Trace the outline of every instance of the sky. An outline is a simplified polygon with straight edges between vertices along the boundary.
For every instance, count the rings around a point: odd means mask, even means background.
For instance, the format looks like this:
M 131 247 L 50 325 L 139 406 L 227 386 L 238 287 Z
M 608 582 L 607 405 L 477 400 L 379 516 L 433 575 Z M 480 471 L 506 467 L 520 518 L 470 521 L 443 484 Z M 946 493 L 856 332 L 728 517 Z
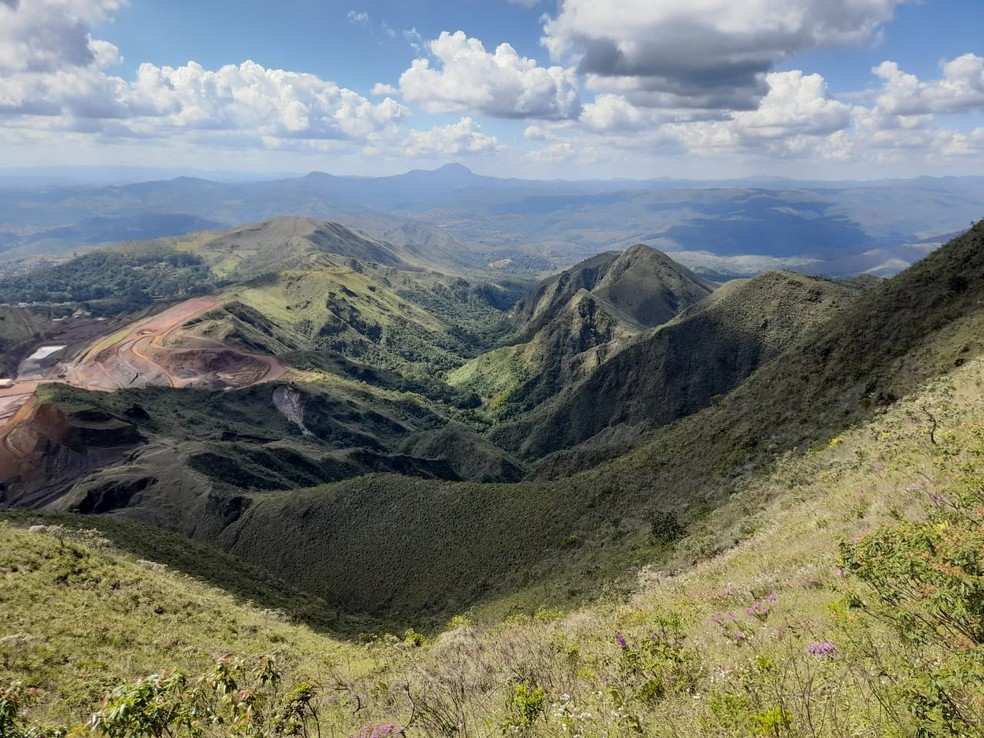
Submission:
M 984 174 L 984 0 L 165 0 L 0 0 L 0 167 L 105 166 L 161 167 L 177 171 L 308 172 L 383 176 L 457 161 L 479 174 L 528 178 L 720 178 L 776 175 L 804 179 L 860 179 Z

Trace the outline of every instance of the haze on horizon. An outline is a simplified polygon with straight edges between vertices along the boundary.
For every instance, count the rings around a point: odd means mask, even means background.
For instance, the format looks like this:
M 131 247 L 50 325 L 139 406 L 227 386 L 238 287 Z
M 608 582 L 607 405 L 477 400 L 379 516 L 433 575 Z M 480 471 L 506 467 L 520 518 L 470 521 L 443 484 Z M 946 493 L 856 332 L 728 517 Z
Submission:
M 666 0 L 661 2 L 570 0 L 441 0 L 266 3 L 261 0 L 155 3 L 150 0 L 0 0 L 0 159 L 5 167 L 151 167 L 193 171 L 288 172 L 383 175 L 458 161 L 480 174 L 529 178 L 710 178 L 785 176 L 806 179 L 906 177 L 976 174 L 984 170 L 984 50 L 980 38 L 984 9 L 979 0 L 858 0 L 837 4 L 821 0 Z

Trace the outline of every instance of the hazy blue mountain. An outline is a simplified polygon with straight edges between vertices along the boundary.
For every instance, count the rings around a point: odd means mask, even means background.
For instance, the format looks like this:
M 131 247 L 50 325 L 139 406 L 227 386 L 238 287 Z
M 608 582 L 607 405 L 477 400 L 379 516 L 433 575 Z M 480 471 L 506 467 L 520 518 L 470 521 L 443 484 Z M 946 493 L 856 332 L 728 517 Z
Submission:
M 816 182 L 768 179 L 693 183 L 667 179 L 643 181 L 531 181 L 480 176 L 455 163 L 432 171 L 418 170 L 391 177 L 336 176 L 319 172 L 273 180 L 217 181 L 187 176 L 120 185 L 63 185 L 29 186 L 29 179 L 0 179 L 0 258 L 69 252 L 81 246 L 128 238 L 127 229 L 154 222 L 162 227 L 135 237 L 174 235 L 208 226 L 231 225 L 279 216 L 301 216 L 328 219 L 391 219 L 390 232 L 401 228 L 394 220 L 413 224 L 402 245 L 447 249 L 457 243 L 473 244 L 466 258 L 455 260 L 462 269 L 483 268 L 488 262 L 536 273 L 558 271 L 595 254 L 644 242 L 670 254 L 674 259 L 711 277 L 750 276 L 769 269 L 790 268 L 821 275 L 841 275 L 868 272 L 881 275 L 896 273 L 975 220 L 984 209 L 984 178 L 973 177 L 869 182 Z M 368 226 L 378 238 L 385 234 Z

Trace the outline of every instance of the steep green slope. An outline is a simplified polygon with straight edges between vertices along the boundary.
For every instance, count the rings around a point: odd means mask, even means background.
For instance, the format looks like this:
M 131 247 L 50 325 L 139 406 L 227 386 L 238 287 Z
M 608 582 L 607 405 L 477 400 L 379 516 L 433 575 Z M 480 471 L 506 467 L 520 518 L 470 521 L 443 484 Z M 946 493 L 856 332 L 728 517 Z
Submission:
M 709 283 L 663 253 L 644 244 L 636 244 L 622 253 L 592 289 L 593 294 L 605 300 L 622 312 L 631 316 L 647 327 L 661 325 L 708 295 L 712 287 Z
M 202 337 L 235 341 L 248 348 L 283 356 L 287 362 L 305 368 L 318 365 L 326 356 L 337 354 L 420 377 L 455 367 L 478 352 L 490 348 L 508 330 L 502 312 L 511 306 L 521 288 L 520 284 L 475 282 L 422 269 L 403 260 L 404 250 L 354 232 L 338 224 L 301 218 L 279 218 L 228 232 L 204 233 L 172 244 L 206 262 L 218 276 L 237 285 L 221 293 L 225 306 L 196 321 L 196 333 Z
M 0 305 L 0 352 L 6 352 L 15 346 L 39 335 L 49 324 L 48 319 L 27 308 L 23 308 L 6 305 Z
M 39 410 L 16 431 L 17 449 L 25 449 L 28 437 L 40 455 L 35 476 L 24 474 L 22 461 L 0 447 L 0 473 L 16 462 L 17 471 L 6 474 L 0 494 L 0 507 L 47 505 L 72 487 L 75 491 L 60 502 L 90 514 L 125 510 L 141 519 L 168 527 L 179 525 L 170 519 L 172 507 L 189 507 L 176 518 L 183 521 L 198 500 L 208 506 L 212 488 L 237 496 L 238 490 L 275 490 L 309 486 L 371 472 L 388 471 L 427 478 L 488 480 L 498 470 L 509 480 L 520 476 L 519 467 L 502 452 L 464 429 L 439 433 L 450 421 L 418 393 L 375 388 L 363 382 L 332 375 L 312 375 L 302 382 L 265 384 L 228 392 L 151 387 L 108 394 L 87 392 L 63 385 L 44 385 L 34 402 Z M 152 506 L 137 515 L 148 495 L 167 502 L 162 510 Z M 439 438 L 461 440 L 462 447 L 435 442 Z M 210 512 L 204 511 L 200 525 L 208 526 Z M 482 462 L 467 451 L 469 447 L 482 456 Z
M 643 326 L 586 290 L 580 289 L 562 309 L 527 342 L 486 352 L 447 375 L 450 386 L 477 393 L 486 399 L 482 415 L 496 419 L 510 417 L 533 409 L 569 385 L 586 377 L 644 330 Z
M 13 376 L 16 372 L 18 361 L 25 356 L 29 342 L 38 338 L 51 324 L 49 319 L 27 308 L 21 308 L 8 305 L 0 305 L 0 376 Z
M 529 338 L 556 316 L 582 288 L 591 292 L 643 325 L 652 327 L 664 323 L 681 311 L 705 297 L 711 292 L 711 286 L 689 270 L 653 248 L 639 244 L 623 252 L 607 252 L 591 258 L 545 281 L 526 297 L 518 302 L 514 309 L 521 337 Z
M 205 259 L 218 276 L 236 281 L 242 281 L 266 274 L 304 267 L 320 254 L 326 254 L 392 266 L 409 267 L 392 246 L 355 232 L 339 224 L 307 218 L 282 217 L 226 231 L 210 231 L 166 240 L 180 250 L 191 251 Z
M 861 292 L 857 286 L 773 271 L 756 278 L 729 283 L 667 325 L 639 339 L 553 403 L 514 424 L 495 429 L 492 436 L 496 442 L 532 458 L 583 442 L 602 431 L 620 426 L 623 436 L 661 426 L 701 409 L 716 396 L 728 392 L 758 368 L 794 344 L 803 333 L 828 320 Z
M 654 248 L 639 244 L 622 253 L 601 254 L 543 282 L 517 303 L 513 311 L 519 343 L 488 352 L 447 375 L 450 384 L 485 396 L 484 416 L 498 420 L 516 417 L 539 406 L 565 388 L 585 378 L 647 328 L 660 325 L 709 295 L 710 286 Z
M 111 541 L 128 534 L 132 540 L 141 534 L 137 529 L 124 534 L 118 524 L 79 533 L 63 526 L 68 520 L 59 517 L 28 529 L 0 520 L 0 568 L 4 583 L 0 596 L 0 685 L 19 680 L 38 690 L 43 713 L 52 720 L 80 723 L 97 707 L 105 692 L 119 684 L 173 667 L 186 671 L 204 670 L 216 653 L 235 653 L 257 658 L 266 655 L 280 657 L 291 673 L 315 671 L 322 659 L 359 659 L 357 650 L 290 622 L 290 615 L 253 605 L 157 561 L 189 557 L 179 549 L 188 543 L 152 530 L 142 532 L 157 543 L 157 547 L 139 546 L 140 555 L 124 555 Z M 215 561 L 203 561 L 201 566 L 235 573 L 262 605 L 278 604 L 303 611 L 316 601 L 289 593 L 272 585 L 218 554 Z M 156 561 L 137 558 L 145 553 L 157 554 Z M 198 546 L 191 550 L 206 557 L 212 554 Z

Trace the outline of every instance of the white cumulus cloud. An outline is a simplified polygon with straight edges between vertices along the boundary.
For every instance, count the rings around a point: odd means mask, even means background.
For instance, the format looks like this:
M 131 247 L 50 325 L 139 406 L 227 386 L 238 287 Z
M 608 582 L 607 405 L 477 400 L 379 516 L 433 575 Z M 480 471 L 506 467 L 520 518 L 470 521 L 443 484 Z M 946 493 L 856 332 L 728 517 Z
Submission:
M 459 31 L 453 34 L 445 32 L 428 44 L 429 51 L 437 59 L 437 68 L 432 67 L 429 59 L 419 58 L 402 74 L 399 83 L 405 101 L 419 103 L 430 112 L 450 113 L 471 112 L 502 118 L 526 118 L 561 119 L 578 117 L 580 107 L 574 71 L 557 66 L 542 67 L 535 60 L 521 57 L 510 44 L 501 44 L 492 52 L 487 52 L 481 41 Z
M 123 0 L 6 0 L 0 3 L 0 74 L 31 72 L 53 72 L 67 68 L 103 65 L 118 61 L 118 49 L 107 42 L 93 42 L 90 32 L 91 26 L 114 15 L 124 3 Z
M 377 82 L 373 87 L 370 93 L 375 96 L 395 96 L 399 94 L 398 88 L 386 83 Z
M 871 71 L 885 82 L 877 101 L 878 107 L 893 115 L 908 116 L 914 115 L 962 113 L 977 109 L 984 109 L 984 57 L 968 53 L 941 64 L 942 77 L 936 80 L 921 81 L 915 75 L 904 73 L 896 62 L 886 61 Z
M 179 67 L 142 64 L 132 82 L 102 72 L 94 67 L 0 77 L 0 112 L 22 116 L 56 116 L 75 121 L 73 127 L 81 126 L 80 120 L 119 120 L 112 130 L 137 135 L 163 135 L 172 130 L 226 131 L 249 136 L 312 139 L 359 139 L 397 124 L 409 116 L 409 109 L 388 97 L 377 104 L 351 90 L 309 74 L 270 69 L 250 61 L 237 65 L 227 65 L 211 71 L 192 61 Z
M 479 127 L 471 117 L 463 117 L 458 122 L 426 131 L 409 130 L 409 140 L 405 148 L 405 153 L 410 156 L 433 155 L 443 156 L 484 153 L 493 151 L 499 148 L 499 142 L 495 137 L 482 134 Z
M 765 77 L 781 61 L 798 52 L 819 48 L 861 44 L 873 36 L 880 25 L 890 20 L 896 7 L 908 0 L 668 0 L 609 0 L 603 3 L 592 0 L 562 0 L 557 15 L 545 21 L 543 41 L 555 59 L 578 64 L 579 71 L 587 76 L 593 89 L 619 93 L 642 106 L 718 110 L 754 109 L 769 90 Z
M 180 127 L 253 131 L 260 135 L 307 138 L 359 138 L 406 117 L 410 111 L 389 98 L 376 105 L 355 92 L 313 75 L 266 68 L 250 61 L 237 65 L 226 65 L 215 71 L 205 69 L 193 62 L 177 68 L 141 64 L 132 91 L 135 99 L 155 107 L 169 124 Z
M 527 127 L 525 135 L 526 140 L 547 142 L 542 150 L 545 157 L 557 156 L 558 152 L 584 151 L 591 147 L 626 151 L 676 153 L 687 152 L 702 156 L 756 155 L 795 158 L 814 156 L 826 159 L 843 159 L 850 150 L 849 130 L 852 124 L 853 106 L 829 97 L 823 76 L 794 71 L 768 73 L 765 80 L 768 92 L 757 109 L 738 111 L 718 120 L 688 120 L 634 104 L 625 96 L 608 93 L 598 95 L 594 101 L 585 105 L 578 123 L 553 123 Z
M 847 128 L 851 122 L 852 109 L 850 105 L 828 97 L 825 79 L 819 74 L 805 74 L 797 69 L 792 71 L 772 73 L 766 76 L 769 92 L 756 110 L 735 112 L 730 124 L 748 138 L 782 138 L 793 135 L 826 136 Z
M 580 120 L 581 124 L 591 130 L 606 133 L 615 131 L 638 130 L 652 126 L 655 121 L 655 115 L 652 111 L 641 108 L 628 101 L 624 96 L 610 93 L 598 94 L 593 102 L 589 103 L 584 106 Z
M 603 133 L 655 128 L 664 124 L 673 124 L 673 130 L 701 132 L 694 137 L 734 143 L 744 141 L 749 143 L 769 139 L 780 139 L 792 136 L 826 136 L 847 128 L 851 123 L 853 107 L 828 96 L 825 79 L 820 74 L 805 74 L 799 70 L 769 73 L 764 80 L 769 90 L 756 109 L 736 111 L 726 118 L 715 120 L 680 121 L 672 118 L 661 120 L 655 110 L 634 105 L 627 97 L 610 93 L 598 95 L 593 103 L 585 105 L 580 123 L 587 129 Z
M 178 67 L 141 64 L 133 81 L 106 72 L 121 59 L 116 46 L 91 36 L 91 25 L 112 18 L 125 0 L 0 0 L 0 124 L 9 130 L 30 128 L 57 129 L 119 137 L 162 137 L 178 132 L 197 132 L 206 137 L 224 136 L 227 141 L 320 140 L 349 140 L 361 143 L 375 136 L 395 132 L 411 111 L 388 96 L 378 103 L 318 76 L 264 67 L 251 61 L 210 70 L 193 61 Z M 396 91 L 380 88 L 376 93 L 391 94 Z M 361 14 L 356 13 L 350 20 L 361 22 Z

